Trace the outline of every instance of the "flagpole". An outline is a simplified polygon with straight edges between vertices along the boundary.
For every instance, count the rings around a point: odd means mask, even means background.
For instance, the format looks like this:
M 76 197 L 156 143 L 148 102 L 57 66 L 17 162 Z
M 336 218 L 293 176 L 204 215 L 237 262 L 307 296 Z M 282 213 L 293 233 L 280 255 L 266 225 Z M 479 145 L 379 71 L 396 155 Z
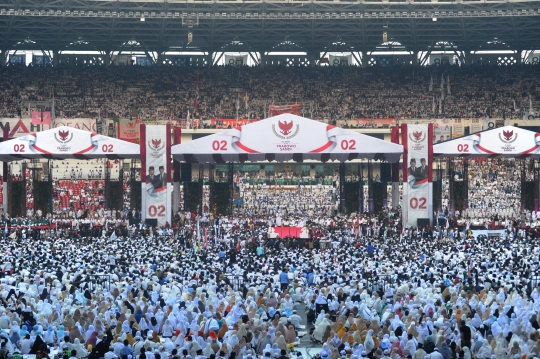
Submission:
M 237 93 L 236 106 L 236 127 L 238 127 L 238 123 L 239 117 L 238 113 L 239 109 L 239 98 Z

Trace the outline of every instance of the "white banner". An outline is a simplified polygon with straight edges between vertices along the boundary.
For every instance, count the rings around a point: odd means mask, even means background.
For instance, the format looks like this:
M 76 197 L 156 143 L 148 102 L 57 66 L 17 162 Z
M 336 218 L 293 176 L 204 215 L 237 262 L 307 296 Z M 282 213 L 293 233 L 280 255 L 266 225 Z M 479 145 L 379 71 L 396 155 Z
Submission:
M 436 145 L 434 149 L 436 156 L 457 157 L 461 156 L 480 157 L 484 157 L 490 155 L 501 155 L 509 157 L 527 156 L 540 157 L 540 134 L 523 128 L 511 126 L 507 126 L 500 128 L 495 128 L 491 130 L 475 133 L 474 134 Z
M 0 143 L 0 160 L 16 160 L 22 158 L 39 158 L 43 157 L 56 158 L 101 158 L 105 157 L 114 158 L 134 158 L 139 157 L 139 146 L 135 144 L 128 142 L 86 131 L 80 130 L 70 127 L 59 127 L 54 129 L 29 134 L 4 142 Z
M 65 126 L 92 132 L 96 132 L 96 119 L 84 118 L 68 119 L 58 118 L 53 120 L 52 124 L 32 124 L 32 118 L 25 118 L 21 119 L 11 118 L 0 118 L 0 129 L 9 124 L 10 131 L 9 138 L 16 138 L 34 133 Z
M 401 145 L 378 139 L 350 130 L 329 125 L 290 114 L 284 114 L 225 131 L 199 139 L 174 146 L 172 150 L 174 158 L 179 161 L 185 161 L 194 157 L 198 162 L 225 162 L 264 161 L 269 159 L 281 162 L 293 159 L 297 161 L 308 160 L 332 160 L 345 161 L 360 158 L 383 160 L 390 162 L 398 162 L 403 150 Z
M 453 124 L 451 119 L 435 119 L 434 121 L 433 119 L 434 135 L 434 142 L 437 143 L 443 142 L 451 139 L 451 129 Z
M 87 131 L 92 132 L 97 132 L 96 119 L 88 118 L 75 118 L 71 119 L 57 118 L 53 120 L 53 127 L 55 128 L 63 126 L 70 127 Z
M 402 142 L 405 148 L 404 163 L 407 167 L 406 172 L 407 183 L 403 188 L 403 200 L 404 222 L 405 226 L 417 227 L 417 219 L 423 219 L 430 218 L 430 209 L 431 205 L 430 192 L 430 166 L 432 166 L 429 156 L 430 137 L 429 134 L 429 125 L 404 125 L 405 129 L 402 133 Z
M 0 118 L 0 129 L 3 131 L 4 126 L 9 126 L 9 138 L 16 138 L 31 134 L 31 133 L 38 132 L 42 130 L 47 130 L 53 127 L 49 124 L 37 125 L 32 125 L 32 119 L 30 118 L 21 119 L 11 118 Z
M 158 226 L 163 226 L 170 216 L 171 189 L 167 174 L 168 167 L 167 154 L 168 145 L 167 138 L 167 126 L 151 125 L 145 125 L 144 145 L 145 149 L 145 166 L 144 170 L 145 182 L 143 185 L 144 195 L 144 219 L 157 219 Z

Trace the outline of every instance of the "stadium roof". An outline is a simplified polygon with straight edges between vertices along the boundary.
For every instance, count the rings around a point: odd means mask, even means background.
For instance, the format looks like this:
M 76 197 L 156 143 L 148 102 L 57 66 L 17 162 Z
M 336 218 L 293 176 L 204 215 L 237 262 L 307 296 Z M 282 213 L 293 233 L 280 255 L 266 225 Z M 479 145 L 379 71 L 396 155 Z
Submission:
M 243 0 L 193 0 L 101 1 L 67 0 L 48 1 L 38 0 L 4 0 L 0 5 L 0 51 L 11 49 L 42 50 L 155 51 L 251 51 L 271 51 L 285 42 L 307 52 L 332 51 L 375 51 L 382 41 L 383 30 L 387 32 L 389 41 L 402 43 L 407 50 L 424 51 L 441 41 L 450 43 L 458 50 L 475 50 L 492 48 L 529 50 L 540 48 L 540 38 L 537 34 L 540 12 L 538 1 L 503 0 L 444 1 L 432 0 L 334 0 L 330 1 L 310 0 L 265 0 L 261 1 Z M 187 33 L 193 32 L 193 42 L 187 44 Z

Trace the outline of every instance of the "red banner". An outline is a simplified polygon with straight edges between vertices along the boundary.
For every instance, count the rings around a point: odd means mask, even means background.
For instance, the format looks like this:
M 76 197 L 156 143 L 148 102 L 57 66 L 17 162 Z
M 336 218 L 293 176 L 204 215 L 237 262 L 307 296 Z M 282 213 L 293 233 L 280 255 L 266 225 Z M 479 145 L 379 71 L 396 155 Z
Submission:
M 118 123 L 117 134 L 117 138 L 122 140 L 127 141 L 134 143 L 139 143 L 140 137 L 140 120 L 133 120 L 131 121 L 127 121 L 125 122 L 121 121 Z
M 275 106 L 273 105 L 269 106 L 269 114 L 271 117 L 287 113 L 293 114 L 299 116 L 301 115 L 301 105 L 299 104 L 291 104 L 293 105 Z
M 50 125 L 52 120 L 51 119 L 51 112 L 49 111 L 32 111 L 31 115 L 32 119 L 32 124 L 34 125 L 38 125 L 45 124 Z

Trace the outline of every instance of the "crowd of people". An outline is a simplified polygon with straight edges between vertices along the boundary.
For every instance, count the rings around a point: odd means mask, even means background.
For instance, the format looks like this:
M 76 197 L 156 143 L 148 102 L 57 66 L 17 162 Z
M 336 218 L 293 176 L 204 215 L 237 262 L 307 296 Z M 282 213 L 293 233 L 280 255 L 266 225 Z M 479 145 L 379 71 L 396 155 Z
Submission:
M 400 229 L 400 210 L 369 215 L 293 215 L 284 218 L 280 214 L 216 216 L 209 214 L 203 236 L 198 235 L 199 217 L 192 213 L 178 212 L 176 229 L 152 230 L 143 226 L 102 227 L 68 236 L 57 230 L 44 231 L 42 236 L 6 232 L 2 239 L 0 293 L 0 358 L 34 355 L 38 358 L 175 359 L 311 359 L 411 358 L 432 359 L 507 359 L 540 357 L 540 300 L 538 274 L 540 247 L 537 242 L 512 232 L 497 238 L 475 237 L 466 233 L 450 236 L 451 230 L 442 228 Z M 271 226 L 286 225 L 304 225 L 309 230 L 309 238 L 268 238 Z
M 540 99 L 536 87 L 540 74 L 539 66 L 477 67 L 367 67 L 327 67 L 305 68 L 283 67 L 235 67 L 189 68 L 118 66 L 107 67 L 63 66 L 53 68 L 9 66 L 0 68 L 0 117 L 29 117 L 30 101 L 54 99 L 55 116 L 68 118 L 87 117 L 157 119 L 202 119 L 201 126 L 210 126 L 209 118 L 236 118 L 237 110 L 241 118 L 259 119 L 268 117 L 268 106 L 295 103 L 302 104 L 302 114 L 308 117 L 332 121 L 362 118 L 431 118 L 441 116 L 449 118 L 476 118 L 493 117 L 520 118 L 528 112 L 530 103 L 537 104 Z M 241 91 L 233 93 L 230 88 Z
M 454 200 L 455 215 L 459 217 L 463 223 L 467 222 L 472 226 L 483 226 L 487 228 L 505 228 L 507 220 L 511 218 L 519 218 L 533 227 L 537 226 L 537 220 L 535 212 L 528 209 L 522 209 L 522 191 L 527 189 L 522 189 L 522 176 L 525 176 L 525 180 L 530 182 L 534 181 L 534 173 L 532 169 L 532 163 L 528 160 L 509 158 L 479 158 L 467 160 L 459 159 L 453 159 L 453 181 L 462 185 L 467 175 L 468 185 L 468 202 L 464 203 L 461 195 L 454 193 L 454 198 L 459 197 L 463 203 L 456 204 Z M 447 216 L 450 208 L 450 188 L 448 179 L 444 178 L 442 182 L 442 206 Z M 467 172 L 464 171 L 467 164 Z M 458 208 L 464 208 L 461 212 Z
M 251 186 L 249 185 L 242 185 L 240 189 L 240 198 L 242 198 L 242 210 L 248 213 L 259 214 L 275 214 L 284 210 L 290 213 L 306 214 L 312 216 L 316 213 L 319 214 L 331 214 L 338 210 L 339 198 L 339 188 L 321 185 L 315 186 L 289 186 L 285 187 L 262 185 Z

